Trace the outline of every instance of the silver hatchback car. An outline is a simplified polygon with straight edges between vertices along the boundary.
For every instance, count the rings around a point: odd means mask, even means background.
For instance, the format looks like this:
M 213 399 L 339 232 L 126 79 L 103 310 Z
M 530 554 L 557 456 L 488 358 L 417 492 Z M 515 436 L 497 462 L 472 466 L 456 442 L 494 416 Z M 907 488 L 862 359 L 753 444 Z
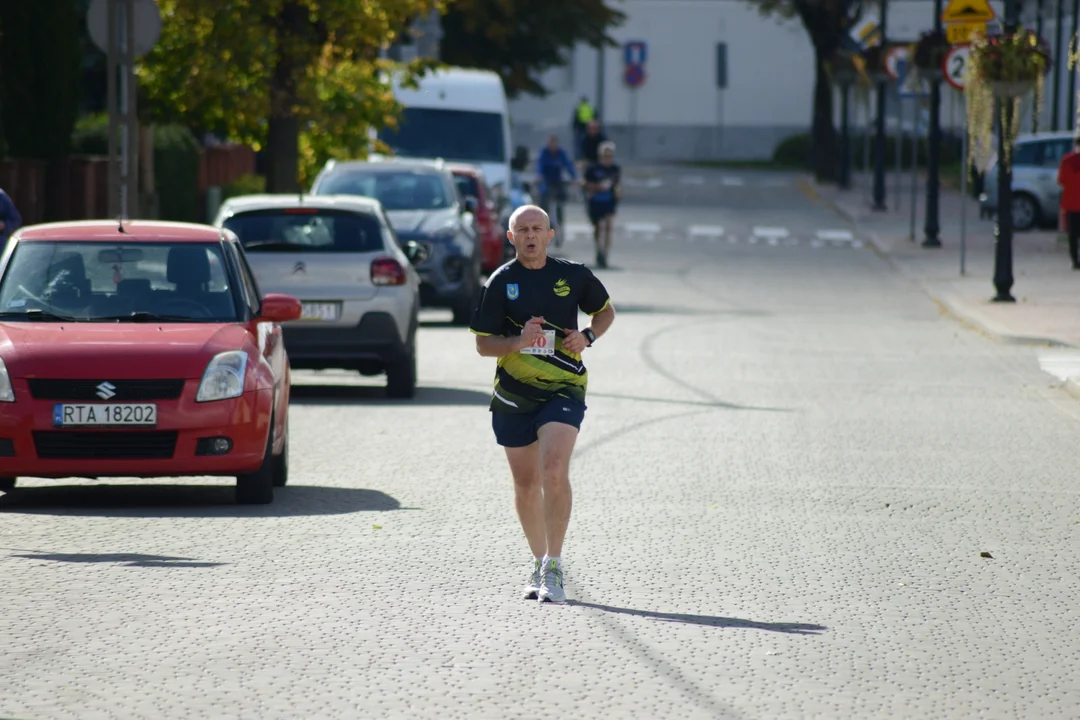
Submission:
M 417 381 L 416 358 L 420 277 L 412 265 L 426 259 L 426 250 L 417 243 L 400 244 L 378 200 L 354 196 L 313 196 L 282 194 L 241 196 L 227 200 L 219 210 L 214 224 L 236 234 L 262 290 L 290 294 L 302 300 L 302 319 L 283 325 L 283 335 L 293 369 L 352 369 L 368 377 L 386 373 L 388 397 L 412 398 Z
M 1074 148 L 1074 134 L 1070 131 L 1018 135 L 1012 153 L 1012 210 L 1014 230 L 1025 231 L 1040 227 L 1055 227 L 1059 221 L 1059 208 L 1061 189 L 1057 184 L 1057 173 L 1062 157 Z M 983 215 L 992 216 L 996 213 L 998 201 L 997 159 L 995 155 L 985 175 L 984 191 L 980 196 L 980 207 Z

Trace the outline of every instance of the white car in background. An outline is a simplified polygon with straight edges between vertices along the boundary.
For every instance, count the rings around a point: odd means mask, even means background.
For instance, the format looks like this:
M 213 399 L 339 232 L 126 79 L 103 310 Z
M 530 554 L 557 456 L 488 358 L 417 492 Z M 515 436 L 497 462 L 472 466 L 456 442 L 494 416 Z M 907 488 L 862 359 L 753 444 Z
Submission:
M 379 201 L 357 196 L 277 194 L 233 197 L 222 204 L 214 223 L 237 235 L 262 292 L 285 292 L 302 301 L 302 319 L 282 325 L 283 335 L 292 369 L 349 369 L 370 376 L 386 373 L 388 397 L 412 398 L 417 382 L 416 336 L 418 327 L 420 277 L 413 266 L 427 258 L 427 250 L 416 243 L 400 244 Z

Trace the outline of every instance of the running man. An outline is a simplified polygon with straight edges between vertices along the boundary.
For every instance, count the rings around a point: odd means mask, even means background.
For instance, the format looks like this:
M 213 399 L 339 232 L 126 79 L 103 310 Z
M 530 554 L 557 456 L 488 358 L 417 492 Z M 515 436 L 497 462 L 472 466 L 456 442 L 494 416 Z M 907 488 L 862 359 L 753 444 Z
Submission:
M 599 268 L 606 268 L 612 242 L 612 228 L 618 202 L 621 198 L 621 168 L 614 163 L 615 153 L 615 143 L 607 141 L 599 145 L 599 161 L 588 168 L 584 176 L 588 214 L 594 229 L 594 239 L 596 247 L 596 261 Z
M 516 512 L 534 558 L 523 598 L 556 603 L 566 602 L 563 580 L 562 551 L 572 505 L 569 471 L 570 459 L 586 409 L 585 399 L 588 376 L 581 353 L 607 332 L 616 316 L 606 288 L 584 264 L 547 256 L 548 247 L 554 235 L 546 212 L 532 204 L 516 209 L 510 219 L 508 234 L 517 256 L 492 274 L 483 288 L 470 328 L 481 356 L 498 358 L 490 410 L 495 439 L 504 448 L 513 478 Z M 579 309 L 592 317 L 591 327 L 577 330 Z
M 540 206 L 547 212 L 554 207 L 555 215 L 552 226 L 557 232 L 555 246 L 561 246 L 563 238 L 564 204 L 567 199 L 567 190 L 563 175 L 564 169 L 573 181 L 577 181 L 577 174 L 574 164 L 565 150 L 561 147 L 557 136 L 551 135 L 546 146 L 539 153 L 537 163 L 537 172 L 541 179 L 542 186 Z

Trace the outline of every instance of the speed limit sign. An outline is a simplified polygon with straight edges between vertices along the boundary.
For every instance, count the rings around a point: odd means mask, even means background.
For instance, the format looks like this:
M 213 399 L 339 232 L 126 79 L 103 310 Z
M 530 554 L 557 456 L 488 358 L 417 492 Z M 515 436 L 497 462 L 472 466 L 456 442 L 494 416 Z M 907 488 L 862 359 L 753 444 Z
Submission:
M 958 45 L 951 48 L 943 60 L 942 67 L 944 78 L 952 87 L 960 91 L 964 90 L 964 78 L 970 55 L 970 45 Z

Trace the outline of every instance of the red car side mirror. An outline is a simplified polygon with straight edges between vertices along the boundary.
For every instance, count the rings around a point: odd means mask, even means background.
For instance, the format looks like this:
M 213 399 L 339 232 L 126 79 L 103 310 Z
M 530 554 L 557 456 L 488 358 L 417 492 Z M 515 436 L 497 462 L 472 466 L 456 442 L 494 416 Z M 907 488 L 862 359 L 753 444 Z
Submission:
M 289 295 L 273 293 L 264 296 L 262 300 L 261 319 L 274 322 L 286 322 L 300 319 L 302 312 L 302 305 L 298 299 Z

